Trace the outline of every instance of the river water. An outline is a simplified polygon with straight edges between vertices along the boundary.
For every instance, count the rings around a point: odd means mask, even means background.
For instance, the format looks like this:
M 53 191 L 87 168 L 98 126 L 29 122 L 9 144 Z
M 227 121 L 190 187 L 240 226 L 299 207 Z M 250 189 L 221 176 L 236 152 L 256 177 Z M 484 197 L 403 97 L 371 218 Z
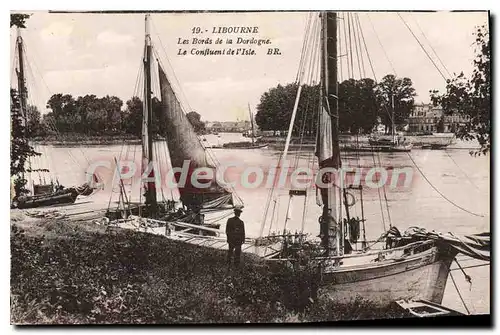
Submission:
M 415 149 L 408 153 L 381 153 L 374 156 L 370 153 L 357 156 L 351 153 L 348 157 L 343 153 L 343 165 L 360 166 L 365 170 L 377 165 L 387 168 L 391 178 L 391 170 L 408 168 L 412 173 L 406 186 L 389 187 L 374 189 L 363 187 L 363 213 L 366 219 L 366 238 L 370 240 L 377 239 L 390 223 L 402 232 L 409 227 L 416 226 L 445 233 L 468 234 L 490 231 L 490 156 L 472 157 L 466 147 L 471 147 L 470 143 L 459 143 L 446 150 L 425 150 Z M 97 170 L 105 183 L 105 189 L 86 199 L 79 199 L 71 211 L 84 213 L 106 208 L 117 200 L 117 186 L 111 182 L 114 171 L 114 160 L 133 160 L 140 164 L 140 146 L 118 146 L 97 146 L 88 148 L 40 146 L 36 149 L 45 156 L 33 164 L 51 169 L 51 175 L 57 175 L 59 182 L 66 186 L 81 184 L 85 181 L 85 172 L 90 164 L 99 161 L 111 162 L 111 169 L 101 168 Z M 304 221 L 304 231 L 313 237 L 319 234 L 318 218 L 322 211 L 316 203 L 315 191 L 312 186 L 308 188 L 306 197 L 295 196 L 287 212 L 289 200 L 288 189 L 284 187 L 274 191 L 267 207 L 270 189 L 263 184 L 251 189 L 236 185 L 236 192 L 243 201 L 244 209 L 241 218 L 245 223 L 248 236 L 258 236 L 261 230 L 265 212 L 268 207 L 264 233 L 282 230 L 288 213 L 286 228 L 292 231 L 300 231 Z M 240 165 L 228 170 L 229 177 L 225 179 L 238 180 L 246 168 L 264 171 L 264 182 L 269 175 L 269 168 L 279 160 L 280 152 L 268 149 L 212 149 L 212 153 L 221 165 Z M 490 313 L 490 273 L 488 265 L 465 270 L 472 278 L 472 285 L 468 285 L 460 271 L 451 271 L 465 302 L 471 313 Z M 466 313 L 465 309 L 449 277 L 443 304 Z M 288 159 L 291 166 L 307 167 L 314 166 L 313 151 L 303 153 L 289 152 Z M 220 144 L 231 141 L 250 141 L 239 134 L 221 134 L 220 136 L 207 135 L 204 143 L 208 145 Z M 157 151 L 162 152 L 159 159 L 163 174 L 169 161 L 165 143 L 157 143 Z M 359 192 L 352 191 L 358 200 L 351 209 L 351 215 L 361 216 Z M 164 189 L 164 198 L 177 197 L 177 191 Z M 464 260 L 462 266 L 480 264 L 474 260 Z M 389 206 L 389 217 L 386 213 Z M 220 223 L 224 224 L 225 218 Z

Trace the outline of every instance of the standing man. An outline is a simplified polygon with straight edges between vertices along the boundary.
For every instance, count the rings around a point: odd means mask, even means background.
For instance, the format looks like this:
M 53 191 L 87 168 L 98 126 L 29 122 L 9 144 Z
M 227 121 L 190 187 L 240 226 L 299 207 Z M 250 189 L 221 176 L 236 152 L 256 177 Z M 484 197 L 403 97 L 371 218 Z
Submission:
M 245 231 L 244 222 L 239 218 L 241 214 L 242 210 L 240 207 L 234 208 L 234 217 L 228 219 L 226 226 L 226 230 L 227 240 L 229 246 L 227 260 L 229 266 L 234 252 L 234 262 L 237 267 L 239 266 L 241 253 L 241 246 L 245 240 Z

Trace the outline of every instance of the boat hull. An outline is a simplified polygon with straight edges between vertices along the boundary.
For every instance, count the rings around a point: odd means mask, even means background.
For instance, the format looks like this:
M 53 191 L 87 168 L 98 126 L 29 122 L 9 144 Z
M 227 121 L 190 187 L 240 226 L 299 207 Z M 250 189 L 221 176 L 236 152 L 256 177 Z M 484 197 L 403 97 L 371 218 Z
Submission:
M 425 243 L 414 247 L 390 249 L 384 249 L 365 254 L 353 255 L 347 255 L 343 257 L 335 257 L 330 260 L 318 259 L 318 263 L 322 264 L 320 280 L 315 297 L 328 298 L 340 304 L 353 304 L 367 302 L 376 307 L 385 308 L 400 300 L 424 300 L 438 304 L 442 303 L 451 263 L 457 254 L 448 248 L 431 244 L 426 250 Z M 155 229 L 143 230 L 166 236 L 166 238 L 185 242 L 190 244 L 222 250 L 227 250 L 226 239 L 218 236 L 214 237 L 209 234 L 193 234 L 186 231 L 178 232 L 174 229 L 167 231 L 165 227 L 160 227 Z M 246 241 L 242 247 L 242 252 L 251 253 L 271 262 L 282 262 L 289 264 L 287 259 L 276 258 L 281 252 L 281 245 L 256 246 L 254 241 Z M 195 228 L 197 227 L 183 223 L 182 225 Z M 342 263 L 336 265 L 336 260 Z M 217 228 L 210 231 L 217 232 Z M 209 230 L 201 227 L 198 229 Z
M 17 208 L 24 209 L 42 207 L 60 204 L 70 204 L 75 202 L 78 196 L 78 192 L 73 189 L 67 189 L 69 190 L 60 191 L 49 194 L 44 195 L 32 196 L 24 197 L 19 199 L 17 204 Z
M 237 143 L 228 143 L 223 145 L 222 148 L 227 149 L 263 149 L 267 147 L 268 147 L 268 144 L 267 143 L 257 144 L 252 144 L 254 145 L 244 142 L 245 143 L 241 143 L 235 142 Z
M 341 151 L 350 152 L 348 151 L 355 152 L 410 152 L 413 146 L 409 145 L 392 146 L 390 145 L 370 145 L 368 146 L 346 146 L 342 148 L 341 147 Z
M 427 145 L 422 145 L 422 149 L 439 150 L 445 150 L 448 146 L 448 144 L 425 144 Z
M 339 270 L 324 273 L 318 294 L 329 298 L 337 302 L 348 304 L 357 300 L 368 301 L 378 307 L 387 307 L 397 300 L 418 299 L 423 299 L 440 304 L 443 298 L 450 266 L 454 256 L 449 254 L 439 252 L 438 247 L 434 247 L 429 250 L 415 257 L 400 261 L 395 261 L 380 265 L 374 264 L 360 268 L 346 269 L 339 268 Z

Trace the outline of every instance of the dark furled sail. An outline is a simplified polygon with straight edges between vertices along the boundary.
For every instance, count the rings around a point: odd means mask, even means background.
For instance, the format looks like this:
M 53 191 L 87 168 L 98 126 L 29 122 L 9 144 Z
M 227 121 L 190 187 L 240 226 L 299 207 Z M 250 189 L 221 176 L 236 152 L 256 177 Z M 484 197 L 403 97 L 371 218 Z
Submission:
M 226 205 L 232 205 L 232 201 L 227 201 L 230 197 L 231 193 L 217 184 L 215 180 L 215 169 L 208 161 L 205 149 L 200 142 L 193 128 L 183 110 L 179 101 L 176 96 L 164 71 L 158 63 L 161 97 L 161 104 L 168 130 L 166 134 L 167 143 L 170 156 L 171 164 L 173 168 L 183 168 L 185 161 L 189 168 L 186 180 L 185 185 L 179 185 L 179 192 L 182 203 L 187 207 L 193 209 L 207 208 L 207 204 L 214 204 L 213 200 L 223 197 L 226 201 L 221 201 Z M 191 182 L 191 173 L 198 168 L 205 168 L 212 169 L 214 178 L 208 178 L 201 175 L 198 179 L 200 184 L 205 184 L 209 183 L 211 187 L 195 187 Z M 179 184 L 180 173 L 174 173 L 175 179 Z M 222 202 L 216 201 L 215 203 L 219 204 Z

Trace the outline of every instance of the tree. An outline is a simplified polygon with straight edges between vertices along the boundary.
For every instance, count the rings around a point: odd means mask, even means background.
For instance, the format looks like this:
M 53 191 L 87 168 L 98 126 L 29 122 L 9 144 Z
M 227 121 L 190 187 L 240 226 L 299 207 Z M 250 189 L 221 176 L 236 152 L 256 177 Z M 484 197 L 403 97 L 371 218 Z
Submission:
M 279 85 L 264 93 L 261 97 L 259 105 L 257 105 L 257 112 L 255 118 L 257 124 L 261 130 L 283 131 L 288 130 L 298 90 L 298 85 L 294 83 L 285 86 Z M 316 120 L 315 116 L 319 107 L 319 85 L 313 86 L 303 85 L 293 130 L 293 135 L 301 135 L 299 134 L 311 135 L 315 133 L 316 127 Z
M 49 135 L 55 135 L 57 134 L 57 130 L 55 127 L 55 119 L 52 111 L 48 113 L 43 115 L 40 126 L 42 130 L 42 135 L 46 136 Z
M 376 93 L 382 104 L 382 110 L 379 114 L 380 117 L 387 130 L 392 130 L 392 114 L 394 114 L 394 123 L 396 126 L 405 124 L 414 106 L 414 99 L 416 93 L 410 78 L 396 78 L 394 75 L 390 74 L 385 76 L 377 86 Z M 394 101 L 394 108 L 393 105 L 393 99 Z
M 370 132 L 377 121 L 377 112 L 380 108 L 380 99 L 376 93 L 377 86 L 372 79 L 365 78 L 360 80 L 349 79 L 339 84 L 339 127 L 341 131 L 349 131 L 355 133 L 362 132 Z M 288 130 L 298 89 L 297 84 L 289 84 L 285 86 L 278 85 L 262 95 L 260 103 L 257 107 L 256 121 L 261 130 Z M 293 135 L 315 135 L 317 126 L 317 112 L 319 108 L 319 85 L 311 86 L 303 84 L 293 131 Z
M 122 119 L 121 110 L 123 102 L 119 97 L 113 96 L 106 95 L 106 96 L 100 99 L 99 103 L 105 119 L 104 129 L 108 134 L 113 133 L 117 133 L 121 128 L 121 117 Z
M 92 94 L 92 95 L 79 96 L 75 102 L 75 112 L 78 116 L 80 123 L 78 128 L 78 132 L 89 135 L 97 133 L 101 133 L 103 129 L 100 129 L 104 121 L 99 122 L 99 114 L 93 115 L 95 110 L 99 110 L 99 100 L 96 96 Z
M 201 121 L 201 115 L 194 111 L 192 111 L 186 114 L 186 115 L 189 121 L 193 127 L 196 133 L 199 134 L 203 133 L 205 130 L 205 123 Z
M 52 109 L 53 116 L 55 121 L 55 125 L 56 129 L 60 132 L 75 132 L 75 130 L 80 129 L 80 125 L 81 117 L 76 111 L 77 110 L 75 100 L 70 94 L 60 94 L 53 94 L 47 103 L 47 108 Z
M 484 154 L 490 151 L 491 145 L 491 73 L 490 55 L 491 47 L 489 39 L 489 32 L 487 27 L 484 25 L 476 28 L 475 34 L 475 48 L 476 56 L 474 60 L 474 68 L 471 78 L 466 78 L 463 72 L 451 79 L 447 81 L 446 89 L 446 93 L 440 95 L 438 90 L 430 91 L 431 99 L 435 105 L 441 105 L 445 113 L 449 115 L 457 112 L 465 122 L 461 125 L 456 126 L 454 132 L 459 139 L 469 140 L 476 139 L 479 143 L 481 147 L 476 154 Z
M 55 128 L 61 133 L 76 133 L 90 135 L 109 135 L 121 133 L 123 121 L 122 108 L 123 104 L 122 100 L 115 96 L 107 96 L 100 98 L 94 95 L 90 95 L 80 96 L 75 99 L 72 95 L 59 93 L 51 96 L 46 106 L 52 110 L 49 114 Z
M 134 97 L 126 102 L 126 108 L 122 115 L 122 129 L 125 133 L 134 135 L 140 137 L 142 133 L 143 109 L 143 101 L 138 97 Z M 151 130 L 153 134 L 165 137 L 167 133 L 167 124 L 161 102 L 158 98 L 154 97 L 152 99 L 153 120 L 154 120 L 151 126 Z
M 143 108 L 143 103 L 139 97 L 134 97 L 126 102 L 126 108 L 123 119 L 123 126 L 122 126 L 126 133 L 132 134 L 138 137 L 140 137 L 142 133 Z
M 17 26 L 15 27 L 22 28 L 26 28 L 26 20 L 31 16 L 27 14 L 11 14 L 10 17 L 10 27 Z
M 36 136 L 42 135 L 43 131 L 41 124 L 41 115 L 37 107 L 33 105 L 29 105 L 28 104 L 26 113 L 27 123 L 26 131 L 29 138 L 32 138 Z
M 257 112 L 255 118 L 255 120 L 260 129 L 266 131 L 286 130 L 288 127 L 293 109 L 295 97 L 297 93 L 298 86 L 295 84 L 289 84 L 285 86 L 279 85 L 276 87 L 272 88 L 261 96 L 260 102 L 257 106 Z
M 319 107 L 320 98 L 319 97 L 320 89 L 319 85 L 311 86 L 307 85 L 303 85 L 299 102 L 295 124 L 292 130 L 292 134 L 296 136 L 313 136 L 316 134 L 317 124 L 317 114 Z M 291 114 L 294 110 L 290 109 L 287 115 L 282 115 L 289 120 L 285 123 L 288 128 L 291 118 Z M 293 96 L 293 100 L 292 109 L 295 100 Z
M 15 193 L 17 197 L 28 193 L 28 191 L 25 187 L 27 182 L 25 178 L 25 173 L 32 171 L 26 168 L 26 163 L 29 158 L 35 156 L 40 156 L 40 153 L 35 152 L 32 146 L 29 145 L 28 136 L 21 111 L 20 99 L 17 90 L 11 88 L 10 92 L 11 100 L 11 133 L 10 172 L 11 177 L 14 177 Z
M 371 131 L 377 122 L 377 113 L 380 108 L 380 102 L 376 94 L 376 84 L 372 79 L 366 78 L 361 80 L 349 79 L 339 84 L 339 125 L 340 131 L 348 131 L 352 133 L 357 133 L 360 131 L 367 133 Z

